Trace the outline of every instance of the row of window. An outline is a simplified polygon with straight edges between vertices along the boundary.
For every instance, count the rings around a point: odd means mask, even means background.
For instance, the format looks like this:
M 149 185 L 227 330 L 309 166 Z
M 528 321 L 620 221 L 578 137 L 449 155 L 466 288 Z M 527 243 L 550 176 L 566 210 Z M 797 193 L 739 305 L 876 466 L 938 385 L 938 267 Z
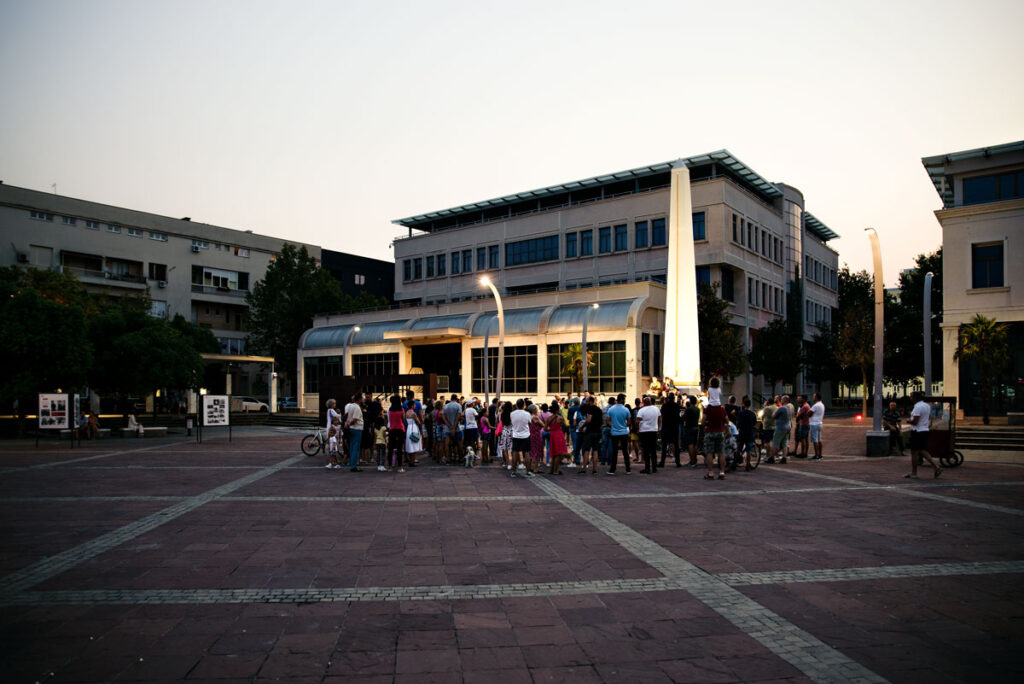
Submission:
M 759 226 L 740 216 L 732 213 L 732 242 L 779 264 L 783 264 L 784 246 L 783 240 L 777 237 L 767 229 Z
M 963 179 L 963 205 L 969 205 L 999 201 L 1011 199 L 1024 198 L 1024 170 L 1011 172 Z
M 141 229 L 128 227 L 126 228 L 116 224 L 107 224 L 106 229 L 108 233 L 121 234 L 123 230 L 127 236 L 140 238 L 144 237 L 144 231 Z M 54 221 L 54 215 L 48 213 L 35 211 L 30 211 L 30 218 L 50 222 Z M 149 231 L 147 236 L 155 241 L 168 242 L 168 237 L 167 233 Z M 100 230 L 101 224 L 98 222 L 90 220 L 83 220 L 84 227 L 90 230 Z M 62 216 L 61 219 L 62 224 L 75 227 L 78 223 L 78 219 L 74 217 Z
M 624 392 L 626 384 L 626 341 L 588 343 L 588 355 L 592 364 L 588 371 L 588 383 L 591 391 L 606 393 Z M 537 364 L 538 349 L 536 345 L 505 347 L 504 366 L 502 377 L 502 393 L 531 395 L 538 393 Z M 578 345 L 566 344 L 547 345 L 547 393 L 556 394 L 581 391 L 580 378 L 575 374 L 571 348 L 575 347 L 578 356 Z M 485 381 L 484 364 L 484 349 L 471 349 L 471 392 L 483 394 Z M 497 375 L 497 355 L 489 349 L 487 363 L 493 389 Z
M 781 314 L 785 314 L 785 297 L 782 288 L 770 284 L 748 276 L 747 283 L 748 305 Z
M 213 245 L 216 251 L 222 251 L 233 252 L 235 256 L 246 258 L 250 258 L 250 249 L 215 242 Z M 206 250 L 210 249 L 211 243 L 205 240 L 193 239 L 191 241 L 192 247 L 201 250 Z
M 831 324 L 831 307 L 830 307 L 808 300 L 806 303 L 806 320 L 808 324 L 823 328 L 828 328 Z
M 352 358 L 352 371 L 355 376 L 368 377 L 373 376 L 378 377 L 398 374 L 399 353 L 379 353 L 377 354 L 354 354 Z M 304 362 L 304 392 L 313 393 L 319 392 L 319 382 L 322 377 L 339 377 L 343 373 L 342 356 L 328 356 L 322 357 L 306 358 Z M 365 389 L 374 393 L 389 391 L 391 387 L 369 385 Z
M 838 286 L 838 281 L 837 272 L 810 256 L 805 254 L 804 261 L 804 272 L 805 278 L 832 290 L 836 290 Z

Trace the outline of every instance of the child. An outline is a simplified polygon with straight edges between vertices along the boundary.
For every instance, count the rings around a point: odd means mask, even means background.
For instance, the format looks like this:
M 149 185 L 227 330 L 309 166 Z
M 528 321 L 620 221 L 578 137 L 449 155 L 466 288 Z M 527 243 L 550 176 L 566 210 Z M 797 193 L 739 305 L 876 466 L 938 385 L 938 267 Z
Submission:
M 341 468 L 338 458 L 338 452 L 339 442 L 342 432 L 339 415 L 335 414 L 331 419 L 331 424 L 328 433 L 329 455 L 329 463 L 326 467 L 329 469 L 337 469 Z
M 721 394 L 720 381 L 718 377 L 715 377 L 711 379 L 708 391 L 708 405 L 713 406 L 721 406 Z
M 388 429 L 383 419 L 378 418 L 376 422 L 375 437 L 375 446 L 377 470 L 382 472 L 386 471 L 388 435 Z

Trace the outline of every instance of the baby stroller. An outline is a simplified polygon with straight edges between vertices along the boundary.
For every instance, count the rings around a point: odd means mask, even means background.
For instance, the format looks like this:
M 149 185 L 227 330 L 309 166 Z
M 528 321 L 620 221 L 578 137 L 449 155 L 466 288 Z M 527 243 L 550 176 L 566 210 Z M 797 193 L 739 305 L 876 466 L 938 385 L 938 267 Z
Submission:
M 739 457 L 737 453 L 738 449 L 738 444 L 737 440 L 738 434 L 738 429 L 735 424 L 729 423 L 729 434 L 725 441 L 724 451 L 726 462 L 726 472 L 734 472 L 737 468 Z

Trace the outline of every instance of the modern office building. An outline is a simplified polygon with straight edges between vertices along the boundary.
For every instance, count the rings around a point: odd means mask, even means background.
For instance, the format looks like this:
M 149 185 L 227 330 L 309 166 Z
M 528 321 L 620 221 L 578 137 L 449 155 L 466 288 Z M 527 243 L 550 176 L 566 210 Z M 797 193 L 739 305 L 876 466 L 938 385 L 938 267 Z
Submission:
M 395 276 L 394 263 L 336 251 L 324 248 L 321 252 L 321 266 L 330 273 L 339 283 L 343 292 L 349 295 L 356 296 L 363 292 L 386 299 L 388 303 L 394 302 Z
M 559 364 L 566 345 L 580 342 L 585 315 L 597 363 L 590 387 L 606 394 L 641 395 L 661 373 L 665 318 L 665 291 L 672 163 L 660 163 L 396 220 L 407 232 L 395 241 L 395 300 L 402 308 L 351 315 L 319 317 L 300 343 L 299 366 L 307 406 L 316 405 L 318 378 L 346 372 L 433 372 L 442 377 L 441 386 L 468 395 L 482 393 L 485 334 L 491 363 L 496 368 L 495 302 L 479 280 L 486 275 L 503 294 L 506 323 L 506 355 L 503 393 L 538 396 L 569 392 L 571 385 Z M 827 243 L 838 236 L 804 208 L 803 194 L 789 185 L 771 183 L 724 150 L 681 160 L 689 170 L 696 269 L 692 275 L 698 282 L 716 283 L 748 345 L 758 330 L 778 316 L 798 317 L 809 341 L 819 326 L 828 323 L 837 304 L 838 254 Z M 761 378 L 730 378 L 729 389 L 738 393 L 769 391 Z M 348 346 L 352 360 L 342 358 Z
M 149 292 L 154 316 L 173 317 L 176 313 L 213 332 L 220 344 L 234 394 L 265 393 L 265 379 L 254 370 L 230 361 L 248 355 L 245 296 L 264 275 L 285 240 L 203 223 L 186 217 L 179 219 L 7 185 L 0 183 L 0 234 L 3 238 L 1 265 L 17 264 L 73 272 L 87 290 L 105 296 Z M 341 253 L 332 253 L 355 287 L 362 276 L 368 287 L 377 287 L 382 264 L 392 274 L 393 263 L 355 257 L 357 264 Z M 306 244 L 306 249 L 319 262 L 322 257 L 320 246 Z M 386 278 L 380 292 L 389 291 Z M 361 275 L 358 267 L 366 267 L 366 275 Z
M 922 162 L 942 201 L 942 208 L 934 212 L 942 228 L 943 262 L 943 294 L 942 347 L 945 394 L 959 397 L 959 408 L 978 416 L 981 410 L 981 383 L 975 363 L 955 363 L 953 357 L 958 345 L 959 328 L 979 313 L 1009 325 L 1012 366 L 1000 381 L 1001 388 L 992 407 L 995 413 L 1018 412 L 1024 409 L 1024 291 L 1024 274 L 1010 267 L 1013 254 L 1024 255 L 1024 141 L 923 158 Z

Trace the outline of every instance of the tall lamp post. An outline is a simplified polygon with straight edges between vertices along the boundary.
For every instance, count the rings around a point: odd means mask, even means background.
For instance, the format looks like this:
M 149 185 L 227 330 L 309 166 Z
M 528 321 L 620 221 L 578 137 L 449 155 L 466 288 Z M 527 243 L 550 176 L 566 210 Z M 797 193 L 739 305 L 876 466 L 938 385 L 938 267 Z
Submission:
M 495 392 L 496 398 L 500 400 L 501 394 L 503 373 L 505 330 L 502 300 L 499 292 L 489 277 L 485 276 L 480 279 L 481 284 L 489 287 L 495 299 L 497 307 L 497 316 L 499 324 L 499 342 L 498 355 L 497 384 Z M 485 368 L 485 372 L 489 375 L 489 368 Z
M 588 375 L 587 342 L 587 330 L 589 318 L 592 312 L 599 308 L 599 303 L 595 302 L 585 311 L 582 329 L 581 355 L 582 371 L 582 392 L 585 393 L 589 391 Z
M 358 326 L 354 326 L 349 332 L 345 339 L 343 347 L 343 357 L 342 361 L 343 365 L 343 375 L 346 376 L 352 375 L 351 371 L 352 365 L 349 357 L 348 350 L 355 333 L 359 332 L 361 328 Z
M 882 429 L 882 412 L 884 333 L 884 285 L 880 244 L 877 231 L 870 227 L 864 230 L 868 232 L 872 250 L 874 275 L 874 348 L 874 378 L 873 423 L 872 431 L 867 433 L 867 456 L 887 456 L 889 451 L 889 432 Z
M 931 336 L 932 329 L 931 322 L 931 301 L 933 273 L 929 272 L 924 277 L 923 321 L 924 361 L 924 392 L 926 396 L 930 396 L 932 392 L 932 359 Z

